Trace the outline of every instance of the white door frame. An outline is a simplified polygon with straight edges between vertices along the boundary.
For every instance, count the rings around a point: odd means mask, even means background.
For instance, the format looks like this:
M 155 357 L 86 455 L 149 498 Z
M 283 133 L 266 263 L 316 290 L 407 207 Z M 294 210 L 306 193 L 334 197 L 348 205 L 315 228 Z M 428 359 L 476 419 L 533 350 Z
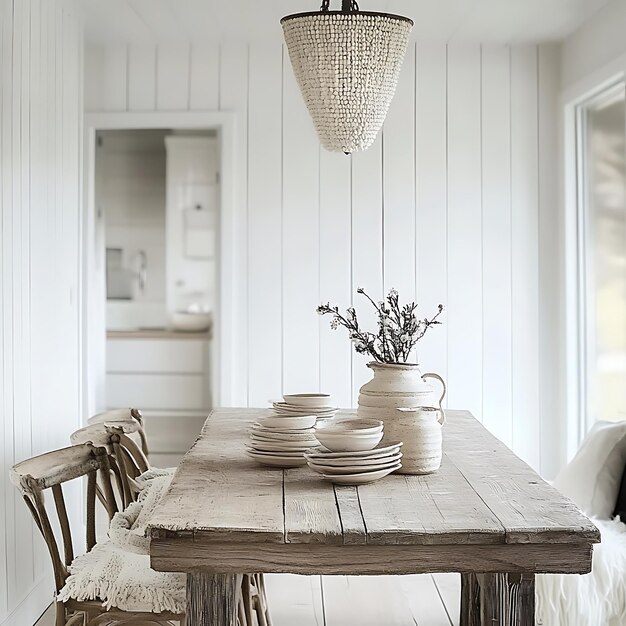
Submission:
M 213 402 L 214 406 L 229 406 L 233 403 L 235 378 L 233 374 L 235 349 L 234 314 L 238 309 L 236 300 L 236 254 L 235 213 L 236 209 L 235 184 L 235 114 L 230 112 L 202 111 L 185 112 L 109 112 L 84 114 L 84 203 L 81 260 L 82 275 L 81 282 L 81 359 L 83 422 L 98 409 L 97 389 L 104 379 L 105 319 L 103 315 L 94 315 L 94 307 L 105 306 L 103 285 L 94 285 L 97 241 L 96 243 L 95 165 L 96 131 L 103 130 L 143 129 L 216 129 L 220 144 L 220 163 L 218 251 L 218 274 L 217 281 L 218 307 L 215 313 L 212 348 L 217 366 L 213 376 L 214 385 Z
M 562 256 L 562 290 L 564 322 L 562 363 L 564 374 L 564 431 L 566 435 L 566 461 L 576 453 L 587 428 L 581 388 L 583 372 L 585 311 L 581 305 L 582 255 L 582 216 L 579 204 L 579 177 L 577 173 L 578 154 L 580 147 L 576 131 L 578 106 L 626 78 L 626 54 L 622 56 L 593 72 L 564 91 L 561 96 L 562 126 L 562 157 L 563 177 L 561 210 Z

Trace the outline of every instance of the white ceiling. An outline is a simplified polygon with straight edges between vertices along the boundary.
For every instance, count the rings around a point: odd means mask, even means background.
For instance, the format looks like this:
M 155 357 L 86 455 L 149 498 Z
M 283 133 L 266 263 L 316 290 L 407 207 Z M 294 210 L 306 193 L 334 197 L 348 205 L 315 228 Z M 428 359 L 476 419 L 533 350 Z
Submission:
M 295 12 L 317 10 L 320 0 L 84 0 L 86 15 L 86 41 L 102 43 L 112 41 L 141 42 L 164 41 L 249 41 L 281 37 L 279 21 L 283 15 Z M 377 10 L 403 14 L 415 21 L 414 34 L 419 40 L 496 42 L 503 43 L 537 42 L 560 40 L 573 31 L 609 0 L 361 0 L 360 7 L 364 10 Z M 338 7 L 341 0 L 331 0 L 331 7 Z

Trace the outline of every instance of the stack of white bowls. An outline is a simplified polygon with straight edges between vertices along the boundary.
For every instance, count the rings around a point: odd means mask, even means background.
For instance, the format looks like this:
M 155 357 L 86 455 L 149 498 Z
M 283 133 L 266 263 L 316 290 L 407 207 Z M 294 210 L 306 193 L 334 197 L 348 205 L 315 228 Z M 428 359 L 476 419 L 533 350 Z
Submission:
M 273 411 L 278 415 L 291 416 L 309 415 L 314 414 L 321 419 L 328 419 L 334 417 L 338 409 L 332 406 L 330 394 L 314 393 L 308 394 L 285 394 L 282 401 L 273 401 Z
M 391 443 L 384 446 L 379 445 L 383 435 L 383 424 L 381 420 L 363 419 L 346 419 L 315 429 L 315 435 L 321 446 L 307 451 L 305 455 L 307 463 L 313 470 L 321 474 L 323 478 L 336 484 L 353 485 L 366 484 L 382 478 L 401 467 L 401 442 Z
M 317 441 L 313 427 L 317 419 L 315 415 L 288 416 L 273 415 L 258 418 L 249 431 L 249 445 L 247 449 L 247 454 L 259 463 L 264 465 L 284 468 L 301 466 L 306 464 L 304 453 L 309 449 L 317 445 Z

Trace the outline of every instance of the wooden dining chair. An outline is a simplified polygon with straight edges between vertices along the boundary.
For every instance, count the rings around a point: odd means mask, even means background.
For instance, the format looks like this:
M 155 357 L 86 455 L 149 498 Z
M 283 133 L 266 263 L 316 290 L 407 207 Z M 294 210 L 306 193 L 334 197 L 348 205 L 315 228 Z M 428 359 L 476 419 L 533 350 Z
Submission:
M 115 409 L 102 412 L 95 415 L 88 419 L 88 425 L 106 422 L 107 423 L 134 421 L 138 424 L 137 435 L 143 454 L 148 458 L 149 452 L 147 437 L 145 430 L 145 420 L 140 410 L 136 408 L 125 408 L 123 409 Z
M 20 491 L 48 548 L 52 560 L 56 595 L 62 590 L 69 576 L 69 568 L 75 557 L 75 549 L 63 489 L 65 483 L 87 477 L 86 515 L 86 552 L 89 553 L 96 544 L 95 513 L 97 479 L 100 483 L 107 511 L 110 520 L 117 510 L 110 477 L 110 462 L 106 448 L 83 444 L 46 453 L 21 462 L 14 466 L 10 473 L 11 481 Z M 123 611 L 115 608 L 106 610 L 101 599 L 87 601 L 70 600 L 65 602 L 56 602 L 55 626 L 100 626 L 111 622 L 128 623 L 141 621 L 147 623 L 165 625 L 175 620 L 184 625 L 184 615 L 169 613 L 154 613 Z M 63 547 L 63 559 L 59 551 L 59 544 L 46 505 L 45 492 L 52 491 L 56 520 Z
M 139 432 L 141 427 L 137 420 L 128 420 L 95 422 L 74 432 L 70 437 L 71 443 L 75 445 L 90 443 L 96 446 L 105 447 L 110 457 L 111 470 L 115 477 L 117 489 L 122 501 L 122 508 L 126 508 L 131 502 L 135 501 L 139 490 L 136 479 L 150 468 L 147 457 L 131 437 L 133 433 Z M 98 491 L 98 497 L 102 493 Z
M 135 479 L 142 473 L 151 468 L 147 458 L 130 437 L 140 426 L 136 420 L 109 421 L 96 422 L 74 432 L 70 438 L 73 445 L 92 444 L 106 449 L 110 457 L 111 473 L 115 476 L 117 487 L 124 509 L 136 499 L 140 489 Z M 258 626 L 272 626 L 268 608 L 263 574 L 247 574 L 243 576 L 238 605 L 238 626 L 255 626 L 254 615 Z M 102 499 L 100 486 L 96 486 L 98 497 Z

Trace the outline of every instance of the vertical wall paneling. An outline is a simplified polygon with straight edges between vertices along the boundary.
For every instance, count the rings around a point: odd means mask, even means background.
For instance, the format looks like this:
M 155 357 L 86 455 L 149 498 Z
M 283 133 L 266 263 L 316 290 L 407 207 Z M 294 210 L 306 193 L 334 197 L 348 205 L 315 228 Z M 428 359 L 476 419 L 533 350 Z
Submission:
M 0 319 L 0 403 L 3 477 L 0 493 L 0 625 L 33 624 L 50 601 L 52 588 L 49 557 L 18 491 L 8 482 L 8 468 L 24 458 L 66 444 L 68 435 L 78 424 L 79 383 L 78 310 L 80 164 L 79 159 L 82 76 L 81 70 L 82 38 L 76 1 L 70 0 L 0 0 L 0 204 L 1 208 Z M 75 499 L 69 505 L 72 517 L 81 516 Z
M 448 333 L 448 379 L 449 391 L 448 406 L 454 408 L 462 406 L 472 411 L 478 419 L 482 419 L 482 208 L 481 171 L 481 81 L 480 48 L 476 45 L 449 45 L 448 50 L 448 289 L 446 322 Z
M 253 44 L 250 49 L 248 156 L 248 355 L 249 404 L 253 406 L 264 406 L 270 398 L 280 397 L 282 390 L 282 153 L 282 49 L 281 45 Z
M 328 302 L 346 308 L 350 303 L 353 295 L 351 245 L 351 157 L 343 154 L 329 152 L 320 147 L 319 198 L 319 258 L 320 302 Z M 347 407 L 352 406 L 352 348 L 345 329 L 331 330 L 329 316 L 319 318 L 320 330 L 320 389 L 331 394 L 338 406 Z
M 12 213 L 9 234 L 11 238 L 12 260 L 12 274 L 10 278 L 12 321 L 11 319 L 12 349 L 12 387 L 11 391 L 12 403 L 8 418 L 12 420 L 10 437 L 7 441 L 11 442 L 10 459 L 13 463 L 22 446 L 21 431 L 18 415 L 23 407 L 24 398 L 20 396 L 21 371 L 22 361 L 20 350 L 22 341 L 21 298 L 20 280 L 21 274 L 21 240 L 20 236 L 21 180 L 21 70 L 22 38 L 27 36 L 22 31 L 22 23 L 23 3 L 13 3 L 12 77 L 11 90 L 12 103 L 10 123 L 12 128 L 11 135 L 11 149 L 12 167 L 11 194 L 8 205 L 9 209 Z M 9 578 L 9 598 L 15 597 L 22 585 L 31 581 L 26 581 L 17 559 L 15 543 L 8 545 L 8 564 L 14 575 Z M 11 518 L 14 536 L 21 544 L 25 541 L 23 530 L 18 526 L 22 514 L 15 508 L 16 498 L 11 490 L 8 496 L 7 515 Z
M 217 44 L 195 44 L 191 46 L 190 64 L 190 79 L 189 108 L 199 110 L 216 110 L 220 108 L 219 97 L 219 74 L 220 70 L 219 61 L 219 48 Z
M 401 72 L 396 92 L 388 113 L 382 133 L 383 195 L 384 219 L 383 227 L 384 263 L 384 274 L 383 279 L 385 294 L 392 288 L 398 289 L 402 301 L 413 301 L 415 297 L 415 96 L 415 43 L 409 45 Z
M 170 43 L 159 46 L 157 54 L 157 92 L 156 101 L 158 110 L 185 110 L 189 108 L 190 86 L 189 82 L 190 74 L 190 45 L 185 43 Z
M 537 466 L 540 457 L 536 443 L 541 433 L 544 460 L 558 434 L 553 425 L 539 427 L 539 411 L 553 412 L 556 384 L 541 381 L 541 407 L 537 369 L 538 295 L 541 288 L 541 317 L 548 320 L 543 335 L 556 334 L 555 302 L 549 298 L 551 275 L 543 272 L 552 260 L 551 233 L 552 156 L 537 157 L 538 122 L 547 155 L 557 114 L 554 58 L 537 59 L 536 47 L 423 44 L 411 46 L 382 136 L 365 152 L 346 157 L 319 149 L 293 78 L 289 60 L 278 45 L 231 43 L 217 47 L 191 47 L 177 43 L 158 46 L 156 53 L 156 109 L 218 108 L 236 112 L 237 170 L 237 214 L 235 218 L 238 304 L 236 361 L 241 372 L 234 389 L 237 404 L 263 405 L 284 390 L 303 387 L 331 391 L 340 405 L 356 404 L 358 389 L 370 376 L 365 357 L 353 355 L 343 330 L 330 331 L 327 319 L 311 316 L 319 300 L 358 307 L 364 325 L 375 325 L 375 317 L 355 290 L 362 285 L 376 300 L 392 285 L 420 303 L 420 315 L 431 315 L 439 302 L 446 306 L 443 325 L 430 331 L 419 346 L 418 359 L 424 371 L 437 371 L 449 381 L 449 407 L 469 408 L 498 435 Z M 88 48 L 85 99 L 89 111 L 135 106 L 133 50 L 122 45 Z M 540 353 L 547 364 L 553 346 Z
M 365 327 L 376 328 L 376 316 L 371 306 L 364 296 L 356 293 L 357 288 L 362 287 L 376 302 L 383 297 L 383 243 L 382 178 L 382 139 L 380 134 L 374 144 L 365 152 L 353 153 L 352 158 L 352 280 L 353 288 L 352 301 L 359 314 L 359 322 Z M 372 377 L 371 371 L 364 366 L 372 358 L 353 353 L 353 404 L 356 405 L 359 388 Z
M 14 116 L 14 153 L 19 155 L 16 163 L 20 178 L 13 190 L 19 186 L 19 192 L 14 195 L 14 244 L 18 246 L 17 270 L 21 280 L 14 280 L 14 301 L 17 306 L 14 330 L 18 348 L 14 353 L 14 363 L 16 378 L 14 382 L 14 448 L 16 460 L 31 456 L 30 355 L 30 161 L 30 117 L 31 95 L 30 88 L 31 8 L 36 11 L 36 2 L 26 2 L 15 8 L 14 27 L 21 32 L 19 66 L 15 66 L 16 74 L 20 75 L 19 86 L 14 82 L 14 100 L 19 98 L 19 117 Z M 33 557 L 33 524 L 31 515 L 21 503 L 21 498 L 16 498 L 15 516 L 16 532 L 15 546 L 24 546 L 16 554 L 16 572 L 15 583 L 17 589 L 24 589 L 34 580 Z
M 248 74 L 249 50 L 246 44 L 225 45 L 220 47 L 219 96 L 221 110 L 236 111 L 236 180 L 240 182 L 236 187 L 236 215 L 234 216 L 235 230 L 239 235 L 236 242 L 237 249 L 235 254 L 236 274 L 240 279 L 234 287 L 237 301 L 240 305 L 240 309 L 233 312 L 236 317 L 235 350 L 235 361 L 240 364 L 248 362 L 248 307 L 247 303 L 248 265 L 247 261 L 248 253 L 246 230 L 248 203 L 247 185 L 248 175 Z M 248 402 L 248 367 L 239 367 L 238 382 L 235 386 L 233 401 L 235 405 L 246 406 Z
M 283 385 L 285 393 L 300 393 L 306 390 L 318 391 L 320 386 L 319 322 L 316 310 L 319 300 L 319 142 L 296 81 L 285 48 L 283 63 L 283 170 L 282 174 L 283 210 L 282 228 L 283 238 Z
M 559 157 L 559 130 L 553 113 L 559 108 L 560 62 L 560 50 L 558 45 L 546 44 L 538 47 L 538 76 L 539 102 L 538 106 L 539 240 L 539 341 L 539 394 L 541 422 L 541 440 L 545 442 L 559 442 L 559 449 L 553 449 L 546 445 L 541 448 L 541 474 L 551 479 L 558 472 L 561 460 L 565 458 L 564 431 L 565 410 L 558 400 L 562 397 L 558 355 L 562 353 L 560 342 L 562 334 L 553 330 L 561 327 L 559 316 L 561 305 L 559 299 L 561 274 L 558 259 L 562 259 L 560 230 L 558 219 L 558 194 L 559 169 L 554 167 Z
M 510 57 L 509 48 L 505 46 L 482 46 L 482 198 L 483 212 L 482 232 L 483 320 L 483 367 L 482 376 L 483 398 L 483 423 L 497 436 L 510 446 L 512 442 L 511 391 L 512 378 L 511 341 L 511 214 L 510 73 Z
M 84 74 L 84 102 L 86 110 L 99 109 L 104 111 L 104 105 L 105 99 L 104 95 L 105 59 L 104 46 L 86 45 L 84 52 L 86 70 Z
M 512 347 L 513 369 L 512 385 L 513 445 L 516 452 L 533 467 L 539 468 L 540 452 L 540 426 L 538 386 L 538 173 L 537 78 L 537 54 L 535 46 L 513 48 L 511 62 L 511 162 L 512 232 Z
M 111 44 L 104 47 L 102 61 L 103 65 L 101 93 L 103 100 L 103 110 L 108 111 L 122 111 L 127 109 L 128 102 L 127 98 L 128 64 L 128 46 Z
M 432 314 L 440 303 L 447 306 L 447 123 L 446 114 L 447 92 L 447 53 L 445 44 L 426 44 L 418 46 L 416 57 L 416 209 L 415 229 L 416 251 L 416 295 L 419 306 L 420 316 Z M 430 330 L 419 343 L 417 356 L 423 372 L 434 371 L 447 379 L 447 310 L 442 317 L 443 325 Z
M 128 48 L 128 111 L 153 111 L 156 106 L 156 46 L 151 44 L 131 44 Z
M 12 383 L 11 379 L 12 343 L 12 330 L 11 326 L 12 314 L 10 297 L 12 264 L 11 236 L 9 232 L 11 203 L 10 199 L 12 170 L 11 155 L 11 94 L 12 58 L 12 0 L 0 0 L 0 13 L 2 17 L 0 25 L 0 218 L 2 227 L 0 233 L 0 311 L 1 315 L 0 356 L 0 406 L 2 441 L 0 445 L 0 460 L 5 471 L 12 461 Z M 8 606 L 8 548 L 6 539 L 13 530 L 13 522 L 9 515 L 8 504 L 12 488 L 7 473 L 3 471 L 1 479 L 0 496 L 3 506 L 0 514 L 0 616 L 6 615 Z

